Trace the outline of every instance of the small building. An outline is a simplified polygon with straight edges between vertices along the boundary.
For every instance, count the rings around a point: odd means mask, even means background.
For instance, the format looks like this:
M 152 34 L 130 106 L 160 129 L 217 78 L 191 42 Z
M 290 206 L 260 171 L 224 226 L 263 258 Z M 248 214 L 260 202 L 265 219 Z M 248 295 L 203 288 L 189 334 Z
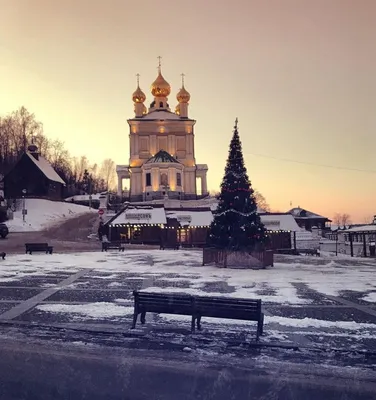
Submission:
M 31 144 L 27 150 L 11 170 L 4 176 L 4 187 L 5 197 L 9 199 L 14 199 L 24 197 L 33 197 L 44 198 L 54 200 L 62 200 L 65 183 L 46 159 L 39 154 L 37 146 Z
M 353 257 L 354 256 L 369 257 L 367 256 L 375 257 L 376 255 L 375 247 L 376 237 L 376 223 L 372 223 L 374 224 L 370 224 L 353 227 L 344 231 L 345 244 L 348 240 L 350 249 L 350 255 Z
M 180 207 L 168 201 L 160 204 L 154 203 L 147 204 L 143 203 L 129 203 L 118 213 L 107 221 L 105 225 L 108 229 L 110 242 L 119 240 L 129 243 L 154 244 L 163 247 L 204 247 L 207 242 L 208 230 L 213 218 L 213 213 L 210 207 L 191 207 L 183 206 L 184 202 L 179 203 Z M 260 214 L 261 219 L 268 231 L 269 240 L 268 249 L 278 250 L 283 249 L 289 250 L 297 248 L 297 232 L 303 231 L 296 223 L 291 214 L 275 213 L 277 214 Z
M 330 229 L 331 220 L 326 217 L 320 215 L 307 210 L 303 209 L 299 207 L 295 207 L 288 211 L 289 214 L 293 215 L 293 216 L 299 227 L 304 229 L 308 231 L 312 231 L 312 228 L 316 227 L 324 234 L 325 230 Z

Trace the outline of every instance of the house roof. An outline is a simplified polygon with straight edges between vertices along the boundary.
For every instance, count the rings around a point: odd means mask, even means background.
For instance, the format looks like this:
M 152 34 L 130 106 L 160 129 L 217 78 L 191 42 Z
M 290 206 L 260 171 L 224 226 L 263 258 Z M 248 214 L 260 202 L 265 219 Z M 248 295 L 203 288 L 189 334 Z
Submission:
M 165 211 L 163 207 L 139 207 L 127 206 L 122 210 L 115 216 L 109 220 L 106 224 L 110 225 L 133 224 L 166 224 L 166 216 Z
M 145 205 L 133 205 L 129 204 L 106 222 L 106 225 L 145 224 L 167 224 L 167 218 L 177 219 L 181 226 L 193 226 L 209 227 L 213 219 L 213 213 L 209 207 L 204 207 L 200 208 L 192 207 L 168 208 L 161 204 Z M 298 233 L 306 231 L 298 226 L 293 216 L 288 213 L 269 213 L 260 215 L 261 220 L 265 227 L 269 231 L 294 231 Z
M 364 225 L 352 227 L 351 228 L 344 231 L 344 232 L 349 233 L 376 233 L 376 224 L 367 224 L 369 225 Z
M 306 219 L 324 219 L 328 221 L 330 221 L 328 218 L 312 212 L 301 208 L 299 207 L 295 207 L 288 211 L 288 213 L 293 215 L 295 218 Z
M 164 150 L 160 150 L 159 152 L 145 162 L 145 164 L 152 163 L 178 163 L 180 162 L 171 155 L 165 151 Z
M 289 213 L 266 213 L 264 214 L 260 214 L 261 221 L 264 225 L 266 229 L 272 231 L 276 230 L 293 231 L 301 231 L 305 229 L 300 228 L 297 223 L 293 216 Z
M 29 157 L 32 161 L 49 180 L 60 183 L 64 185 L 66 184 L 63 180 L 57 173 L 52 166 L 43 156 L 39 155 L 38 156 L 38 160 L 29 152 L 24 153 Z
M 182 226 L 210 226 L 213 219 L 213 214 L 209 208 L 202 209 L 196 208 L 191 209 L 187 209 L 183 210 L 179 209 L 166 209 L 166 218 L 175 218 L 179 221 Z

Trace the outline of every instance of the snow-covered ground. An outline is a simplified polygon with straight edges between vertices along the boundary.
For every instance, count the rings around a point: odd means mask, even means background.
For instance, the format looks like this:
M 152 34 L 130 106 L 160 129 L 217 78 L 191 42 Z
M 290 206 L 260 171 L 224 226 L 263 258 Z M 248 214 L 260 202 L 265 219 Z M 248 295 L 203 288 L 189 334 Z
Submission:
M 295 262 L 277 262 L 274 267 L 263 270 L 225 269 L 212 266 L 201 266 L 202 256 L 201 251 L 190 251 L 130 250 L 123 253 L 112 252 L 106 253 L 98 252 L 62 254 L 47 256 L 43 254 L 36 254 L 31 257 L 23 255 L 11 255 L 0 264 L 0 283 L 25 276 L 36 276 L 61 271 L 72 273 L 85 268 L 92 270 L 91 278 L 115 281 L 118 277 L 119 282 L 111 282 L 111 287 L 120 284 L 124 273 L 137 274 L 137 278 L 143 278 L 148 291 L 156 291 L 183 292 L 192 294 L 220 296 L 227 295 L 246 298 L 259 297 L 265 302 L 292 305 L 310 304 L 312 301 L 299 295 L 295 285 L 303 283 L 312 289 L 324 294 L 336 296 L 345 291 L 370 292 L 363 299 L 376 304 L 376 282 L 374 278 L 376 264 L 373 260 L 361 262 L 357 259 L 328 257 L 319 259 L 312 258 L 313 263 L 301 263 L 310 259 L 309 257 L 297 257 Z M 168 289 L 152 284 L 162 278 Z M 188 287 L 180 288 L 179 282 L 185 283 Z M 343 260 L 348 261 L 343 266 Z M 209 284 L 211 289 L 207 290 Z
M 91 209 L 85 206 L 64 202 L 53 201 L 41 199 L 25 199 L 25 207 L 27 210 L 27 214 L 25 217 L 25 222 L 23 222 L 22 211 L 22 207 L 13 213 L 13 219 L 6 222 L 11 232 L 17 232 L 40 231 L 60 221 L 64 221 L 82 214 L 90 212 L 97 212 L 97 210 Z
M 101 252 L 43 255 L 12 255 L 0 264 L 0 295 L 3 286 L 33 287 L 39 279 L 41 290 L 53 287 L 56 283 L 51 282 L 52 277 L 58 277 L 57 282 L 80 272 L 80 277 L 60 288 L 56 295 L 37 305 L 26 317 L 30 320 L 47 318 L 59 321 L 112 323 L 130 326 L 133 310 L 132 290 L 136 289 L 158 292 L 175 292 L 214 296 L 261 298 L 266 312 L 265 323 L 266 340 L 293 341 L 292 335 L 304 335 L 326 343 L 339 337 L 354 341 L 373 341 L 376 348 L 376 316 L 371 315 L 376 309 L 376 282 L 374 278 L 376 264 L 373 260 L 353 259 L 344 256 L 337 258 L 328 256 L 324 258 L 304 257 L 280 257 L 285 262 L 276 262 L 274 267 L 262 270 L 225 269 L 201 265 L 202 253 L 197 250 L 165 251 L 155 250 L 129 250 L 123 252 Z M 249 322 L 209 318 L 204 319 L 205 326 L 224 335 L 234 334 L 249 327 Z M 168 324 L 172 330 L 180 326 L 190 327 L 189 317 L 176 315 L 157 315 L 148 321 L 157 325 Z M 339 296 L 350 302 L 349 306 L 326 296 Z

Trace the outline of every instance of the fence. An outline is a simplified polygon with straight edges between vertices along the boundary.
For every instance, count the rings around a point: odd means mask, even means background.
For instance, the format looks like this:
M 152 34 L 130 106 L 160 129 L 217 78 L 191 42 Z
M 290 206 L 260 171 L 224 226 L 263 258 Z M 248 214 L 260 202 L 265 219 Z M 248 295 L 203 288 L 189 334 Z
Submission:
M 231 251 L 212 248 L 203 248 L 203 260 L 202 265 L 210 264 L 214 263 L 220 266 L 227 267 L 227 260 L 229 255 L 235 253 Z M 266 250 L 264 251 L 256 251 L 249 253 L 242 252 L 243 254 L 247 254 L 256 259 L 261 263 L 262 267 L 273 266 L 274 260 L 274 254 L 272 250 Z

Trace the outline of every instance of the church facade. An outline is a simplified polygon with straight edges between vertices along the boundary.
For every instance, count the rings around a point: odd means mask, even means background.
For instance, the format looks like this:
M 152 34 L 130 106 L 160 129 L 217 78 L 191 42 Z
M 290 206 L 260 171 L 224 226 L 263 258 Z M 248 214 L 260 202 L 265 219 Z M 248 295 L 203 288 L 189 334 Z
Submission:
M 182 75 L 182 86 L 176 95 L 177 103 L 175 110 L 171 111 L 168 98 L 171 92 L 170 84 L 164 79 L 159 63 L 158 76 L 151 86 L 151 92 L 153 99 L 148 109 L 145 105 L 146 97 L 137 80 L 137 88 L 132 97 L 134 104 L 134 118 L 128 119 L 130 156 L 128 165 L 117 165 L 116 169 L 118 180 L 118 196 L 123 195 L 123 179 L 129 179 L 129 198 L 131 202 L 145 202 L 162 199 L 194 200 L 207 195 L 207 176 L 208 166 L 204 164 L 197 164 L 195 157 L 194 128 L 196 121 L 189 117 L 189 107 L 190 95 L 184 86 L 184 75 Z

